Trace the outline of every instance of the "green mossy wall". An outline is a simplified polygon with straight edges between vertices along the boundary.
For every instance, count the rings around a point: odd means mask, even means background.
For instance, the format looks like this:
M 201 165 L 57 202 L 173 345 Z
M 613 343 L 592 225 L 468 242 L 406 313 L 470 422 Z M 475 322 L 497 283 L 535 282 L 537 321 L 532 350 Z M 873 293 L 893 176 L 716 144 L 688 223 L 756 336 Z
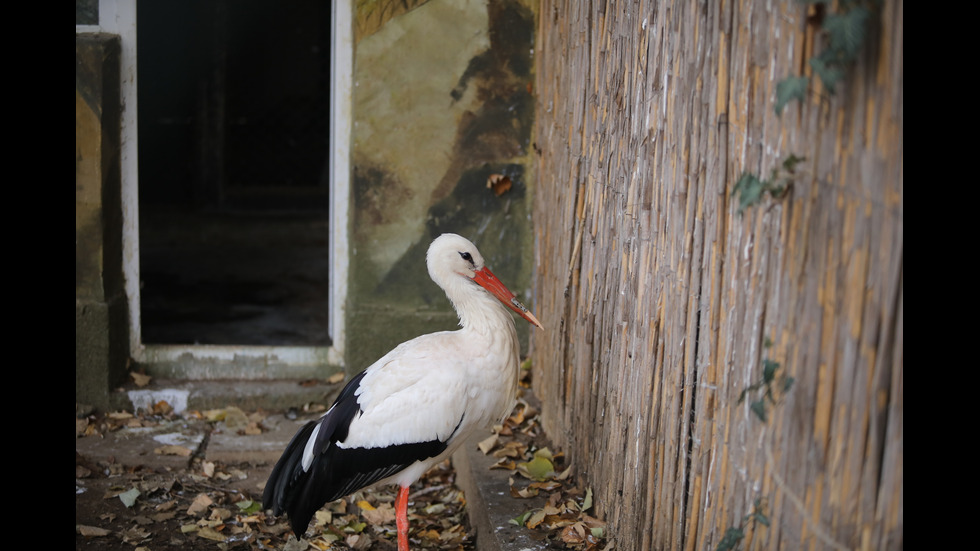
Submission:
M 381 19 L 377 2 L 358 5 L 358 41 L 355 53 L 354 97 L 352 253 L 349 284 L 346 363 L 349 372 L 360 371 L 401 341 L 429 332 L 456 328 L 457 320 L 443 293 L 429 278 L 423 261 L 430 240 L 445 232 L 457 233 L 474 241 L 500 279 L 533 308 L 530 287 L 533 249 L 531 215 L 534 101 L 532 84 L 534 11 L 527 3 L 518 1 L 430 1 Z M 514 185 L 498 196 L 486 183 L 493 174 L 506 175 Z M 526 351 L 528 324 L 516 323 Z

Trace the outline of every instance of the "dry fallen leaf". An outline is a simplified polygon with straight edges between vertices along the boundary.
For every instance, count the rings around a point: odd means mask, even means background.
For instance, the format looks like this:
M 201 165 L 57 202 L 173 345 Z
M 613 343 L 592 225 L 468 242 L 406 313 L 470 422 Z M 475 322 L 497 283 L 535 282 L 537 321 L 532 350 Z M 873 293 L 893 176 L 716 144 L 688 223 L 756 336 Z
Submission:
M 226 430 L 231 433 L 238 433 L 246 430 L 249 424 L 248 416 L 239 408 L 232 406 L 225 409 L 225 415 L 223 420 Z
M 321 527 L 328 524 L 331 524 L 333 520 L 333 513 L 330 511 L 322 509 L 315 512 L 315 525 Z
M 546 457 L 542 456 L 535 456 L 531 461 L 517 464 L 517 472 L 532 480 L 543 481 L 555 476 L 554 467 L 553 463 Z
M 187 510 L 187 514 L 194 516 L 202 516 L 213 503 L 213 500 L 206 494 L 202 493 L 196 497 Z
M 197 535 L 210 540 L 222 542 L 226 540 L 227 538 L 215 529 L 208 527 L 203 527 L 197 531 Z
M 522 499 L 527 499 L 535 497 L 539 494 L 539 490 L 536 488 L 527 487 L 522 489 L 511 486 L 510 489 L 510 493 L 512 497 Z
M 136 500 L 140 494 L 140 492 L 137 488 L 133 488 L 127 491 L 122 492 L 117 496 L 123 503 L 127 508 L 131 507 L 135 504 Z
M 173 408 L 166 400 L 161 400 L 153 404 L 151 413 L 154 415 L 168 415 L 173 412 Z
M 528 485 L 529 488 L 533 488 L 550 492 L 553 492 L 561 488 L 562 488 L 562 483 L 555 481 L 544 481 L 542 482 L 534 482 Z
M 149 472 L 143 467 L 111 462 L 101 463 L 78 457 L 76 462 L 77 474 L 90 473 L 84 479 L 129 476 L 141 493 L 132 505 L 129 528 L 123 531 L 109 527 L 115 516 L 108 513 L 77 523 L 76 538 L 109 536 L 123 541 L 133 551 L 174 534 L 185 539 L 200 536 L 201 545 L 216 545 L 209 540 L 225 543 L 258 537 L 259 545 L 271 549 L 294 549 L 286 543 L 291 536 L 287 517 L 273 519 L 264 511 L 241 508 L 242 491 L 225 487 L 228 481 L 253 479 L 249 467 L 225 464 L 219 461 L 198 459 L 165 475 Z M 304 542 L 307 551 L 347 545 L 358 549 L 394 548 L 394 489 L 385 487 L 361 491 L 353 498 L 334 501 L 318 511 Z M 428 472 L 411 494 L 411 537 L 431 551 L 458 551 L 475 548 L 466 520 L 466 498 L 454 483 L 455 474 L 449 461 Z M 100 435 L 126 427 L 155 427 L 175 419 L 162 419 L 153 412 L 174 412 L 165 401 L 135 413 L 93 414 L 76 422 L 77 433 Z M 216 430 L 227 430 L 228 416 L 239 417 L 232 407 L 215 410 L 190 410 L 179 415 L 186 419 L 213 424 Z M 133 485 L 117 484 L 97 487 L 99 499 L 119 499 Z M 267 429 L 261 425 L 270 414 L 261 411 L 247 414 L 248 423 L 238 434 Z M 197 452 L 195 447 L 159 445 L 156 453 L 188 457 Z M 510 446 L 510 470 L 514 469 L 513 459 L 525 460 L 526 442 Z M 326 409 L 322 404 L 310 403 L 303 407 L 304 412 L 321 412 Z M 365 501 L 370 507 L 354 507 L 358 501 Z M 501 446 L 502 437 L 489 452 Z M 166 526 L 167 536 L 160 535 Z
M 134 382 L 138 387 L 144 387 L 148 385 L 151 381 L 153 377 L 140 373 L 134 372 L 130 372 L 130 375 Z
M 361 550 L 368 549 L 372 542 L 371 538 L 365 534 L 352 534 L 347 537 L 345 541 L 350 548 L 357 550 Z
M 498 438 L 498 434 L 492 434 L 491 436 L 479 442 L 478 447 L 482 453 L 487 454 L 492 450 L 495 445 Z
M 158 455 L 172 455 L 185 457 L 189 457 L 193 453 L 191 449 L 183 446 L 173 445 L 166 445 L 155 449 L 154 448 L 154 453 Z
M 223 522 L 228 520 L 232 515 L 231 510 L 226 508 L 220 507 L 215 507 L 211 512 L 209 518 L 212 520 L 218 520 Z
M 605 523 L 583 512 L 592 509 L 592 490 L 576 488 L 572 477 L 573 467 L 565 463 L 563 454 L 538 445 L 537 437 L 542 434 L 535 418 L 538 414 L 538 410 L 522 399 L 510 417 L 506 419 L 502 427 L 494 429 L 499 437 L 492 452 L 493 456 L 503 458 L 491 469 L 512 466 L 512 471 L 532 480 L 522 487 L 515 484 L 514 476 L 510 480 L 510 493 L 513 498 L 524 499 L 540 496 L 542 491 L 548 492 L 548 498 L 545 505 L 529 510 L 509 522 L 534 531 L 536 539 L 545 538 L 553 548 L 580 551 L 610 551 L 615 547 L 613 541 L 607 540 Z
M 526 408 L 522 407 L 506 420 L 511 423 L 515 426 L 519 426 L 524 422 L 525 418 L 525 414 Z
M 122 533 L 122 541 L 129 543 L 142 542 L 151 536 L 151 533 L 147 530 L 140 527 L 132 527 Z
M 526 522 L 526 526 L 530 528 L 534 528 L 543 522 L 545 518 L 545 514 L 543 510 L 539 510 L 534 512 Z
M 113 533 L 109 530 L 98 527 L 82 525 L 76 525 L 76 531 L 83 536 L 88 537 L 99 537 L 106 536 Z
M 503 447 L 493 451 L 493 456 L 499 458 L 522 458 L 527 450 L 527 445 L 518 441 L 511 441 L 504 444 Z
M 564 528 L 561 533 L 561 540 L 568 544 L 580 544 L 584 542 L 586 537 L 585 529 L 583 523 L 575 523 Z
M 512 186 L 512 181 L 508 176 L 500 174 L 493 174 L 488 177 L 487 184 L 487 188 L 492 190 L 498 197 L 509 190 Z
M 206 410 L 201 414 L 204 419 L 210 422 L 217 422 L 223 420 L 225 417 L 226 412 L 225 409 L 214 409 L 210 410 Z
M 301 409 L 306 413 L 317 413 L 321 412 L 326 411 L 326 406 L 320 403 L 308 403 Z
M 374 525 L 383 525 L 390 524 L 395 522 L 395 509 L 389 504 L 382 504 L 376 508 L 366 509 L 362 508 L 361 516 L 371 524 Z

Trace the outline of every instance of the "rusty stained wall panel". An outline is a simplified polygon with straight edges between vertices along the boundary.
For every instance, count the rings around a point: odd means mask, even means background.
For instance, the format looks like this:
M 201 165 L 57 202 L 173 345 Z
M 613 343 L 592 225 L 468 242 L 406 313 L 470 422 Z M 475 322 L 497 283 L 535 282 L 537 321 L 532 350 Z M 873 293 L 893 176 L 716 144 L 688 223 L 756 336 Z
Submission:
M 714 549 L 729 527 L 745 526 L 745 549 L 895 549 L 903 546 L 903 2 L 883 2 L 861 56 L 833 96 L 815 84 L 804 101 L 789 104 L 780 118 L 774 112 L 776 82 L 808 70 L 808 61 L 825 43 L 803 3 L 735 2 L 543 2 L 539 12 L 536 145 L 539 177 L 535 206 L 537 310 L 550 331 L 534 335 L 535 390 L 543 398 L 545 427 L 595 491 L 598 505 L 621 549 Z M 788 192 L 740 212 L 732 189 L 744 171 L 765 177 L 790 154 L 805 157 Z M 764 359 L 777 362 L 796 381 L 762 421 L 738 397 L 761 376 Z M 758 501 L 771 526 L 742 522 Z

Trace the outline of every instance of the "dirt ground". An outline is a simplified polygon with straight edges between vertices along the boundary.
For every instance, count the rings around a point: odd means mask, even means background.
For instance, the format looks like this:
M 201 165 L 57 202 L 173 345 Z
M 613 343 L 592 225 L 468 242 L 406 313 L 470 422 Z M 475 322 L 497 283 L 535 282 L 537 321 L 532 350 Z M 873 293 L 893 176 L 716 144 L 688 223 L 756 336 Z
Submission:
M 394 489 L 382 488 L 361 491 L 321 509 L 302 542 L 292 537 L 285 518 L 275 518 L 260 509 L 262 489 L 273 462 L 224 464 L 180 453 L 181 445 L 161 450 L 172 457 L 149 456 L 147 463 L 127 464 L 108 458 L 97 460 L 80 453 L 76 445 L 76 550 L 135 551 L 181 550 L 194 551 L 342 549 L 395 550 L 393 503 Z M 474 548 L 465 513 L 465 498 L 453 483 L 455 474 L 448 462 L 432 470 L 413 488 L 410 521 L 415 547 L 425 549 L 462 550 Z M 168 420 L 153 415 L 113 419 L 103 416 L 76 417 L 76 438 L 104 439 L 108 433 L 137 425 L 146 428 Z
M 238 508 L 240 503 L 261 499 L 259 493 L 250 488 L 252 481 L 233 480 L 221 481 L 205 480 L 188 470 L 161 473 L 124 467 L 116 476 L 94 476 L 84 479 L 84 491 L 76 494 L 76 550 L 127 551 L 176 549 L 190 551 L 290 549 L 323 549 L 328 542 L 335 549 L 367 549 L 373 551 L 396 550 L 393 527 L 371 526 L 359 533 L 354 531 L 363 513 L 350 501 L 344 501 L 354 521 L 344 520 L 340 530 L 332 531 L 333 525 L 314 525 L 307 534 L 312 543 L 296 541 L 285 523 L 261 512 L 245 512 Z M 458 529 L 456 541 L 434 540 L 417 544 L 424 549 L 474 549 L 471 539 L 463 523 Z M 137 486 L 145 496 L 137 500 L 139 504 L 128 508 L 118 496 L 120 492 Z M 389 507 L 395 495 L 382 491 L 357 496 Z M 255 465 L 223 466 L 229 471 L 258 472 Z M 206 513 L 201 515 L 190 513 L 203 494 L 210 501 L 201 507 Z M 461 504 L 445 518 L 466 519 Z M 447 465 L 446 472 L 435 474 L 450 479 L 452 475 Z M 91 535 L 89 528 L 96 528 L 107 532 Z M 355 524 L 348 534 L 344 531 L 345 524 Z M 416 515 L 413 533 L 420 532 Z
M 219 447 L 222 438 L 261 437 L 286 428 L 290 437 L 295 430 L 286 423 L 276 423 L 292 414 L 232 411 L 190 412 L 175 416 L 164 403 L 154 412 L 96 414 L 76 412 L 76 550 L 112 551 L 211 551 L 349 549 L 384 551 L 395 550 L 394 488 L 365 489 L 321 508 L 301 541 L 292 536 L 285 518 L 275 518 L 260 509 L 262 488 L 282 447 L 280 442 L 269 459 L 254 461 L 224 461 L 200 450 Z M 529 393 L 491 437 L 479 444 L 484 457 L 491 458 L 489 470 L 509 476 L 510 497 L 521 514 L 509 522 L 546 548 L 586 551 L 609 551 L 614 548 L 603 521 L 593 517 L 592 491 L 578 486 L 572 468 L 561 453 L 551 450 L 536 418 L 539 408 Z M 449 461 L 432 469 L 411 489 L 409 511 L 411 549 L 468 551 L 475 549 L 475 534 L 467 516 L 465 494 L 456 486 L 456 474 Z M 190 427 L 185 431 L 197 438 L 190 443 L 160 445 L 143 433 L 164 426 Z M 134 453 L 107 454 L 126 432 L 144 435 L 128 445 L 152 446 Z

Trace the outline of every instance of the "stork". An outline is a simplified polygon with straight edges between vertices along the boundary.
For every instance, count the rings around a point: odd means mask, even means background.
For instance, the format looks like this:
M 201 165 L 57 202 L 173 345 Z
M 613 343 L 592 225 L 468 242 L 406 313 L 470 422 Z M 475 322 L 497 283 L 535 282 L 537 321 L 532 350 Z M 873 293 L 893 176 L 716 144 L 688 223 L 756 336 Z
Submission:
M 400 344 L 348 382 L 328 411 L 320 419 L 306 423 L 291 440 L 272 472 L 264 489 L 263 506 L 277 515 L 287 512 L 293 533 L 301 538 L 315 512 L 324 505 L 367 486 L 393 483 L 399 486 L 395 507 L 399 551 L 408 551 L 408 527 L 407 508 L 409 487 L 431 467 L 447 458 L 471 433 L 506 418 L 515 402 L 519 371 L 519 345 L 514 323 L 508 308 L 539 328 L 544 326 L 488 268 L 474 244 L 457 234 L 442 234 L 431 243 L 426 256 L 429 277 L 444 290 L 459 318 L 460 329 L 424 335 Z

